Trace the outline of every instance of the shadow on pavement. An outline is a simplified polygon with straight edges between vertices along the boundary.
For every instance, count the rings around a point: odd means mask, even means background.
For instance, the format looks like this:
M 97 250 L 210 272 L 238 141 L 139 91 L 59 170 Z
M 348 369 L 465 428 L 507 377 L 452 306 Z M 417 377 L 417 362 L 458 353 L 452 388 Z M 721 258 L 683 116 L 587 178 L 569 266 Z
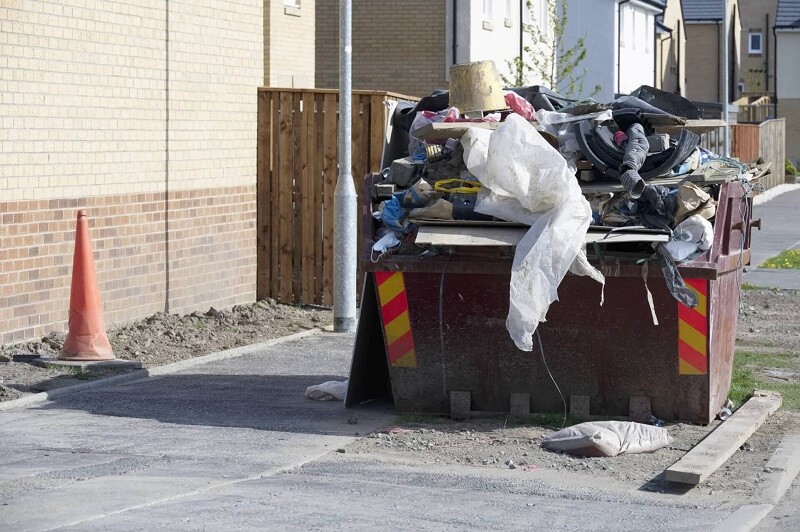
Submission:
M 148 419 L 170 424 L 244 428 L 312 434 L 343 434 L 352 435 L 360 429 L 354 417 L 368 421 L 373 417 L 383 417 L 394 412 L 391 402 L 376 402 L 347 410 L 341 401 L 315 401 L 305 397 L 306 387 L 331 380 L 344 380 L 340 375 L 252 375 L 174 374 L 57 397 L 52 402 L 42 406 L 42 410 L 77 410 L 96 415 Z

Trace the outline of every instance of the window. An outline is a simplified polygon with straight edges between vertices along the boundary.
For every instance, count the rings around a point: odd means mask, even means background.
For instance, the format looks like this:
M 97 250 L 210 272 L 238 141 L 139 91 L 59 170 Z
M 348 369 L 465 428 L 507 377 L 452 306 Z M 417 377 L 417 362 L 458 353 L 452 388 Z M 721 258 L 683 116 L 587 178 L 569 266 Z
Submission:
M 762 32 L 749 32 L 749 45 L 748 50 L 749 54 L 755 54 L 759 55 L 763 53 L 762 46 Z
M 284 14 L 292 16 L 301 16 L 300 7 L 300 0 L 283 0 L 284 10 Z
M 507 19 L 511 19 L 513 18 L 512 7 L 512 0 L 506 0 L 505 3 L 505 18 Z
M 491 22 L 492 20 L 492 0 L 483 0 L 482 4 L 483 6 L 482 10 L 483 16 L 483 20 Z

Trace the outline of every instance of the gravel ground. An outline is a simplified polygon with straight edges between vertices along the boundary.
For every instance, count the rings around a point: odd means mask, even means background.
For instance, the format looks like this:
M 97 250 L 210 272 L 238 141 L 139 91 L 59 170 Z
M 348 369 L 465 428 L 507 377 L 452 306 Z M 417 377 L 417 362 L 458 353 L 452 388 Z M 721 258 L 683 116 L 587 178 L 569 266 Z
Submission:
M 140 361 L 144 367 L 153 367 L 291 334 L 297 332 L 327 325 L 333 320 L 331 310 L 314 307 L 300 307 L 277 304 L 274 300 L 264 300 L 248 305 L 239 305 L 227 310 L 209 309 L 206 313 L 197 312 L 185 315 L 159 313 L 128 325 L 106 328 L 116 359 Z M 121 370 L 93 370 L 86 374 L 67 368 L 41 368 L 22 361 L 27 356 L 34 354 L 53 358 L 57 358 L 67 334 L 58 332 L 50 334 L 38 341 L 0 347 L 0 360 L 21 360 L 16 362 L 0 362 L 0 401 L 16 398 L 24 394 L 45 391 L 111 375 L 118 374 Z

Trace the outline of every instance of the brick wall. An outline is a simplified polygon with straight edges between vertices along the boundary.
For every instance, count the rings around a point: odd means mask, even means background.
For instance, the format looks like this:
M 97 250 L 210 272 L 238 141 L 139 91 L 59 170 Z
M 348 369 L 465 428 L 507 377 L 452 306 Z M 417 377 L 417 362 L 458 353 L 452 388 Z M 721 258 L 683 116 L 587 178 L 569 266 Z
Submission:
M 352 81 L 354 89 L 393 91 L 414 96 L 427 96 L 435 89 L 449 87 L 445 77 L 447 63 L 445 39 L 447 31 L 446 22 L 447 5 L 445 0 L 426 1 L 418 0 L 402 0 L 394 2 L 385 2 L 377 0 L 360 0 L 353 3 L 352 34 L 353 38 Z M 338 2 L 334 0 L 318 0 L 316 4 L 317 17 L 316 86 L 322 88 L 338 88 L 339 31 L 338 12 Z
M 780 98 L 778 101 L 778 108 L 777 110 L 778 116 L 786 118 L 785 131 L 786 136 L 785 145 L 785 155 L 793 161 L 800 161 L 800 99 L 794 98 Z
M 107 323 L 122 322 L 163 310 L 184 312 L 254 300 L 255 294 L 255 191 L 257 110 L 256 89 L 263 81 L 263 5 L 261 0 L 234 0 L 139 2 L 88 0 L 41 1 L 19 0 L 0 3 L 0 127 L 0 316 L 0 342 L 26 340 L 66 326 L 75 219 L 77 208 L 87 207 Z
M 301 0 L 296 7 L 286 6 L 283 0 L 265 0 L 264 15 L 264 82 L 265 86 L 292 88 L 313 88 L 315 84 L 315 22 L 315 0 Z M 336 0 L 338 20 L 338 0 Z

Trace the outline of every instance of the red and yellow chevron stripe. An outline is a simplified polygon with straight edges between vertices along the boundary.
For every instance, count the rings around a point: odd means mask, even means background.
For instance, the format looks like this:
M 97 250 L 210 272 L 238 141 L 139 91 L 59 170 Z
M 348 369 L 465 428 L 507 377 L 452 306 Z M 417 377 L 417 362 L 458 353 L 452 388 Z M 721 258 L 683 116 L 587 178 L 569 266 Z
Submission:
M 389 361 L 390 366 L 397 367 L 417 368 L 415 349 L 408 308 L 408 303 L 404 281 L 403 272 L 376 272 L 375 275 Z
M 678 302 L 678 341 L 679 375 L 704 375 L 708 373 L 708 303 L 707 299 L 708 291 L 708 281 L 703 279 L 684 279 L 686 285 L 698 295 L 698 305 L 693 309 Z

